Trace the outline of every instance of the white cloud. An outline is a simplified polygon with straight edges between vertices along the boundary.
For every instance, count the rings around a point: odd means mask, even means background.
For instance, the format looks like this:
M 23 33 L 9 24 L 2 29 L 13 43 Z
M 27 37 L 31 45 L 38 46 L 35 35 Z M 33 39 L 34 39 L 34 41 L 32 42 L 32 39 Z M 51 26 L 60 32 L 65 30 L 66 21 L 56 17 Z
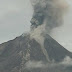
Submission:
M 60 70 L 58 69 L 62 69 L 61 70 L 66 68 L 70 66 L 72 66 L 72 58 L 71 58 L 68 56 L 66 56 L 63 60 L 63 61 L 55 63 L 56 62 L 46 63 L 42 61 L 37 61 L 31 60 L 33 61 L 28 61 L 25 65 L 25 69 L 30 69 L 28 70 L 32 69 L 36 69 L 38 68 L 45 69 L 54 69 L 52 68 Z
M 41 61 L 29 61 L 25 64 L 27 69 L 38 68 L 42 68 L 46 65 Z

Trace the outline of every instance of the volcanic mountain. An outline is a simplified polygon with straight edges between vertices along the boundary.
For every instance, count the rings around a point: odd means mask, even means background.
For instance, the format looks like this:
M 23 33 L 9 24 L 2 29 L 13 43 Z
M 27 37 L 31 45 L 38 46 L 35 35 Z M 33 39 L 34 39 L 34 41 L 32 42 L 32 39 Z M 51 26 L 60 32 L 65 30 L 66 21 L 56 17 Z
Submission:
M 65 0 L 30 0 L 32 1 L 32 5 L 34 10 L 33 16 L 31 20 L 31 32 L 27 34 L 25 34 L 15 38 L 15 39 L 9 41 L 2 44 L 0 44 L 0 72 L 72 72 L 72 53 L 67 50 L 62 46 L 55 40 L 49 35 L 49 34 L 51 30 L 52 29 L 56 27 L 61 26 L 63 19 L 64 12 L 67 11 L 64 9 L 68 7 L 67 6 L 65 2 L 63 1 Z
M 72 53 L 67 50 L 57 42 L 51 37 L 47 34 L 45 35 L 44 46 L 45 49 L 47 53 L 45 54 L 47 54 L 46 56 L 41 48 L 41 45 L 34 39 L 30 39 L 30 35 L 28 33 L 28 35 L 16 37 L 14 40 L 9 41 L 2 44 L 0 44 L 0 72 L 72 72 L 72 68 L 71 70 L 72 66 L 71 65 L 66 67 L 67 68 L 61 69 L 65 66 L 61 65 L 63 66 L 60 65 L 59 67 L 57 64 L 57 68 L 55 64 L 58 63 L 62 62 L 67 55 L 68 57 L 72 58 Z M 49 65 L 53 63 L 55 66 L 51 68 L 47 66 L 51 66 Z M 40 65 L 42 65 L 40 66 L 36 65 L 38 63 Z M 49 59 L 49 60 L 48 62 L 47 55 Z M 42 67 L 43 64 L 44 67 Z M 33 68 L 32 66 L 33 64 Z

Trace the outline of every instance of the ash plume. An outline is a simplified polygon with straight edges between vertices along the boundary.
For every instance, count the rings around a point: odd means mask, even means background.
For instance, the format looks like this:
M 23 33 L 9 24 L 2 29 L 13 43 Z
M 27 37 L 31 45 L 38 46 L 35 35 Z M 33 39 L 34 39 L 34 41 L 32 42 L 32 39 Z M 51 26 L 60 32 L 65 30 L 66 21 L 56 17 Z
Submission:
M 40 44 L 41 42 L 41 46 L 43 44 L 44 40 L 44 38 L 43 38 L 45 34 L 50 34 L 52 29 L 56 27 L 58 27 L 62 25 L 63 23 L 63 18 L 64 14 L 68 7 L 68 4 L 64 1 L 66 0 L 31 0 L 31 1 L 33 8 L 34 12 L 31 20 L 31 38 L 32 38 L 36 39 Z
M 47 53 L 47 52 L 44 47 L 44 43 L 45 37 L 43 37 L 47 34 L 50 34 L 52 29 L 56 27 L 58 27 L 62 25 L 63 23 L 63 17 L 66 10 L 68 6 L 66 2 L 64 1 L 66 0 L 31 0 L 31 1 L 33 8 L 34 12 L 32 18 L 30 22 L 31 22 L 31 29 L 30 38 L 34 38 L 41 46 L 41 48 L 49 63 L 49 57 Z
M 51 29 L 62 25 L 63 19 L 64 14 L 68 6 L 66 2 L 64 1 L 66 0 L 31 0 L 32 5 L 34 10 L 34 12 L 33 16 L 31 20 L 31 26 L 32 28 L 36 28 L 41 25 L 45 23 L 47 25 L 45 26 L 46 28 L 45 28 L 47 32 L 47 29 L 48 29 L 52 30 Z M 45 22 L 44 23 L 44 21 L 45 21 Z

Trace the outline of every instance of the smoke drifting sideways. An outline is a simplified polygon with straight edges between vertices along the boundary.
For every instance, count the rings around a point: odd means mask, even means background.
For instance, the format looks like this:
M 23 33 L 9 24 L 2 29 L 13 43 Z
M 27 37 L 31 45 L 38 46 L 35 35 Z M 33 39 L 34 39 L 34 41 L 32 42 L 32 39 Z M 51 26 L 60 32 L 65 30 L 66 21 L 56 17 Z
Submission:
M 36 28 L 41 25 L 45 23 L 47 25 L 45 26 L 46 28 L 44 29 L 48 30 L 46 29 L 50 29 L 50 30 L 56 27 L 58 27 L 62 25 L 63 23 L 63 17 L 65 13 L 66 9 L 67 11 L 68 5 L 65 0 L 31 0 L 32 5 L 34 10 L 33 16 L 31 20 L 31 29 L 34 28 Z M 44 21 L 45 21 L 45 22 L 44 23 Z

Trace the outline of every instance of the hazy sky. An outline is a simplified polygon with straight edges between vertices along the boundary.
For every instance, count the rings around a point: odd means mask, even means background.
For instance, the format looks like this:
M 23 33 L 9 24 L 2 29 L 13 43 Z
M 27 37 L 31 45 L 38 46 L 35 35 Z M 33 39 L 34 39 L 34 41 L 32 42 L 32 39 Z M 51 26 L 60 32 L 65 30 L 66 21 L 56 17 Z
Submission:
M 5 42 L 3 41 L 7 41 L 16 37 L 17 36 L 21 35 L 23 32 L 29 30 L 31 15 L 32 17 L 32 11 L 33 13 L 31 6 L 31 4 L 29 0 L 0 0 L 0 43 Z
M 29 31 L 30 25 L 30 20 L 32 16 L 32 12 L 33 13 L 31 5 L 30 0 L 0 0 L 0 43 L 2 43 L 9 40 L 13 39 L 17 36 L 21 35 L 23 32 L 28 31 Z M 69 12 L 67 14 L 64 19 L 64 25 L 61 27 L 54 29 L 51 36 L 55 39 L 66 48 L 71 51 L 72 51 L 72 0 L 67 0 L 70 6 Z

